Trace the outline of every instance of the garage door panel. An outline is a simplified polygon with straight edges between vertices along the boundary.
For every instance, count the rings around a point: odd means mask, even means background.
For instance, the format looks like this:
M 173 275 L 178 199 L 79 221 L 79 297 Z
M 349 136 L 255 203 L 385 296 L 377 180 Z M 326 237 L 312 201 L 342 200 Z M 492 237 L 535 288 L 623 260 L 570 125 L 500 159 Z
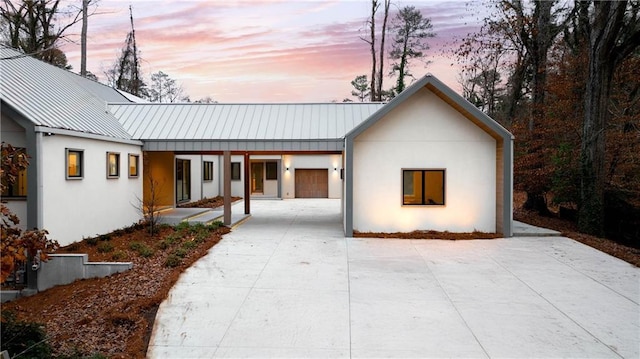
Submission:
M 328 169 L 295 169 L 295 198 L 328 198 Z

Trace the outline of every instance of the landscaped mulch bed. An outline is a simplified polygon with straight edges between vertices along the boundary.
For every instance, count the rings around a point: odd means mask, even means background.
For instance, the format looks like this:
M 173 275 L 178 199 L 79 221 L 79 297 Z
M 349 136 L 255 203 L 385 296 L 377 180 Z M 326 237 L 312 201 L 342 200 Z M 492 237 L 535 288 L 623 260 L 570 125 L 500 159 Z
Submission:
M 142 227 L 119 231 L 115 234 L 93 238 L 62 248 L 59 253 L 88 253 L 91 261 L 129 261 L 134 263 L 131 270 L 104 278 L 80 280 L 68 285 L 58 286 L 29 297 L 3 304 L 2 310 L 12 310 L 19 319 L 44 324 L 55 355 L 101 354 L 111 358 L 144 358 L 158 306 L 164 300 L 181 273 L 216 244 L 229 229 L 225 227 L 207 228 L 182 225 L 177 229 L 163 225 L 155 237 L 149 236 L 146 228 Z M 167 266 L 169 260 L 174 266 Z
M 205 198 L 201 200 L 194 202 L 187 203 L 179 205 L 178 208 L 215 208 L 223 206 L 224 202 L 224 197 L 220 196 L 210 198 Z M 231 197 L 231 201 L 232 203 L 242 199 L 242 197 Z

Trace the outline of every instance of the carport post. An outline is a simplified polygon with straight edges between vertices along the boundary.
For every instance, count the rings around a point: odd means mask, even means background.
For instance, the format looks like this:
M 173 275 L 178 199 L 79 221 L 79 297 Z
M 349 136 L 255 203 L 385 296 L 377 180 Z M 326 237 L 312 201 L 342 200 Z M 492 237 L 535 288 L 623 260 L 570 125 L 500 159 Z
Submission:
M 245 177 L 244 186 L 244 196 L 245 214 L 250 214 L 250 201 L 251 181 L 252 179 L 250 171 L 250 156 L 247 151 L 244 156 Z
M 223 163 L 224 172 L 223 181 L 224 201 L 223 218 L 223 224 L 227 226 L 231 224 L 231 155 L 230 151 L 223 151 Z

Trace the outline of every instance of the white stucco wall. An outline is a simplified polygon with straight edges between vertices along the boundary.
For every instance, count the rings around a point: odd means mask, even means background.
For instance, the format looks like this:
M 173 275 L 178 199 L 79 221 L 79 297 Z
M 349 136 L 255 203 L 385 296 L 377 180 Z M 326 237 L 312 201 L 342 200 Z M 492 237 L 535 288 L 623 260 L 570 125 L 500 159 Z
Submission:
M 354 141 L 353 196 L 353 229 L 362 232 L 407 232 L 415 230 L 429 230 L 459 232 L 482 231 L 495 233 L 496 143 L 494 139 L 427 89 L 422 89 L 359 136 Z M 402 173 L 403 169 L 446 169 L 445 206 L 402 206 Z
M 342 157 L 339 153 L 334 155 L 282 155 L 282 161 L 283 180 L 282 183 L 282 198 L 295 198 L 295 169 L 328 169 L 329 180 L 328 183 L 328 197 L 336 199 L 341 198 L 342 188 L 342 181 L 340 178 L 340 170 L 342 167 Z M 289 171 L 285 171 L 288 166 Z
M 142 197 L 142 175 L 135 178 L 128 178 L 128 153 L 140 155 L 140 163 L 142 167 L 142 155 L 140 146 L 58 135 L 43 137 L 42 142 L 42 227 L 48 230 L 51 238 L 57 240 L 62 246 L 89 236 L 106 233 L 132 224 L 141 218 L 141 214 L 136 207 Z M 82 179 L 66 180 L 66 148 L 79 149 L 84 150 L 84 175 Z M 120 152 L 120 177 L 113 179 L 107 179 L 106 170 L 106 152 Z M 141 167 L 139 173 L 144 173 Z

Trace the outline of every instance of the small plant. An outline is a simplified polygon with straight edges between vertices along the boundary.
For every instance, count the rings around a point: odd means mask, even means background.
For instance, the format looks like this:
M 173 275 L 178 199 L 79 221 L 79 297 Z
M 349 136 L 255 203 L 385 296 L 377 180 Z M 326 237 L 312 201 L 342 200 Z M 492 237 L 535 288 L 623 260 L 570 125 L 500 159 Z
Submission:
M 97 247 L 97 251 L 100 253 L 106 253 L 111 252 L 114 250 L 114 246 L 112 243 L 108 242 L 101 242 Z
M 127 257 L 125 252 L 118 250 L 112 254 L 112 260 L 117 261 L 125 259 Z
M 111 232 L 106 234 L 103 234 L 98 236 L 99 240 L 102 241 L 107 241 L 111 240 L 112 236 Z
M 197 247 L 198 245 L 199 244 L 195 241 L 184 241 L 186 242 L 182 243 L 182 249 L 189 250 L 191 250 Z
M 181 258 L 174 254 L 172 254 L 168 256 L 165 262 L 165 266 L 167 267 L 171 267 L 171 268 L 179 266 L 181 263 Z
M 88 245 L 93 246 L 97 245 L 98 241 L 98 238 L 94 237 L 87 237 L 89 238 L 85 238 L 84 240 Z
M 190 222 L 183 221 L 176 225 L 175 225 L 174 229 L 178 232 L 189 232 L 191 227 L 192 226 L 188 223 Z
M 80 248 L 80 243 L 76 242 L 73 243 L 69 245 L 68 245 L 66 249 L 71 252 L 78 251 Z
M 219 221 L 212 221 L 214 222 L 210 223 L 208 227 L 212 230 L 214 230 L 223 226 L 224 225 L 223 222 Z
M 145 258 L 152 256 L 154 253 L 153 249 L 141 242 L 134 242 L 130 243 L 129 248 L 134 251 L 135 251 L 141 256 Z
M 51 349 L 47 340 L 47 336 L 45 330 L 41 324 L 26 322 L 17 320 L 12 312 L 3 311 L 1 315 L 2 316 L 1 337 L 1 350 L 6 350 L 13 355 L 23 355 L 30 358 L 48 358 L 51 354 Z
M 168 248 L 172 245 L 176 243 L 180 240 L 180 237 L 176 234 L 175 233 L 169 235 L 165 237 L 166 238 L 158 243 L 158 248 L 162 250 L 166 250 Z
M 188 254 L 188 251 L 186 249 L 182 248 L 177 248 L 172 254 L 178 257 L 183 258 Z

